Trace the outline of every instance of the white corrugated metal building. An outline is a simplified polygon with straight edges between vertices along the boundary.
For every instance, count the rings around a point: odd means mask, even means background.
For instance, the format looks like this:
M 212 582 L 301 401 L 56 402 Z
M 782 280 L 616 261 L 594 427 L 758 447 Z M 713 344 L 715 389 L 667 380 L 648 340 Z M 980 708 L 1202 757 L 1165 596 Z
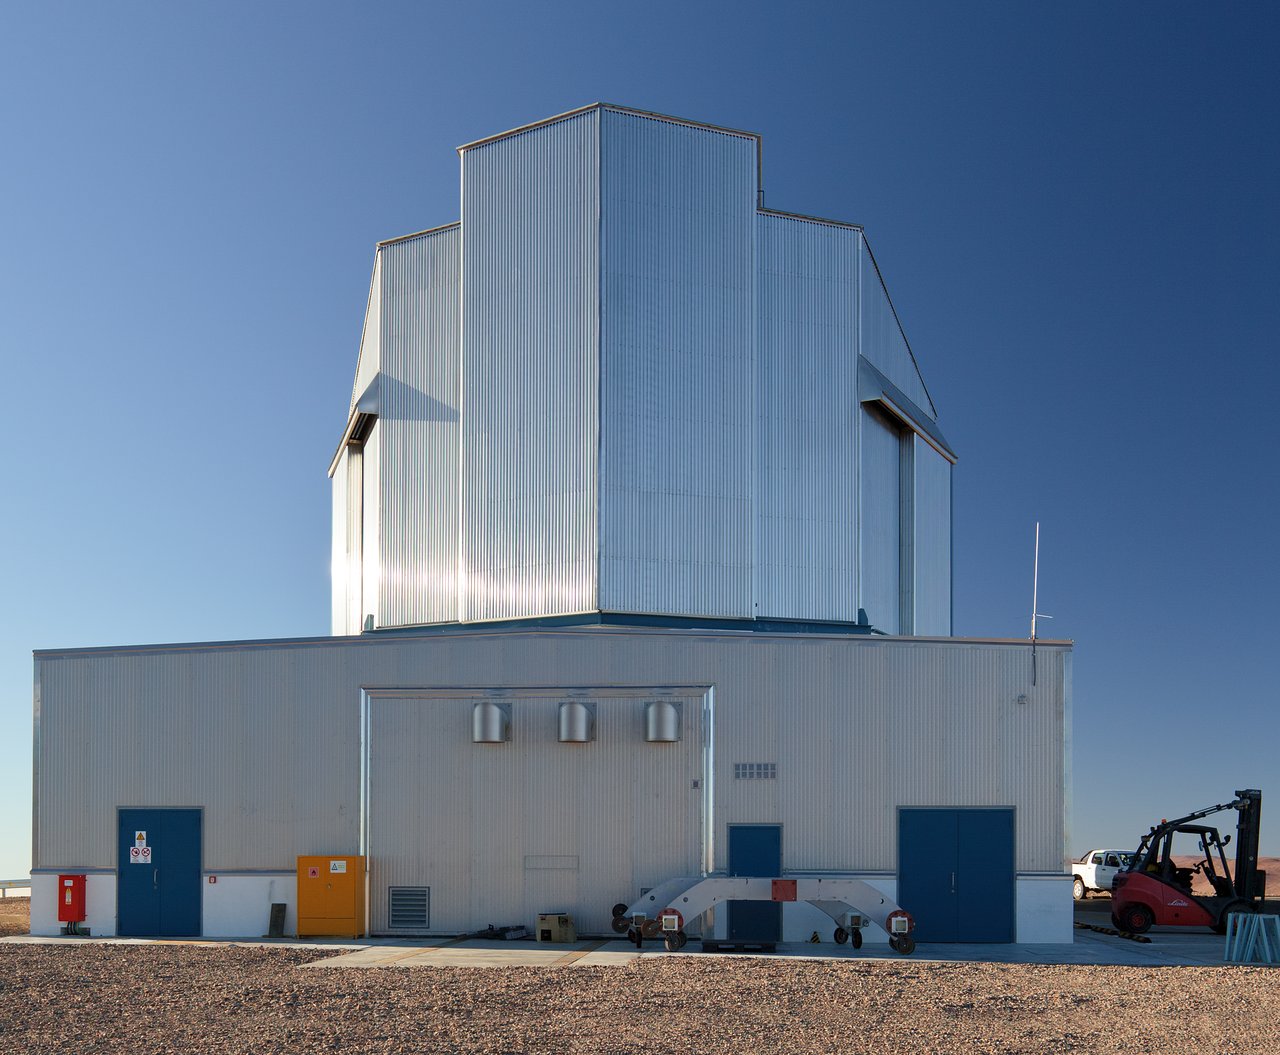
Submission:
M 920 940 L 1071 940 L 1065 840 L 1070 645 L 951 638 L 951 450 L 860 227 L 763 208 L 757 135 L 600 104 L 461 147 L 462 221 L 378 245 L 347 427 L 333 461 L 333 638 L 37 652 L 33 931 L 56 932 L 56 875 L 88 874 L 91 927 L 98 933 L 264 934 L 271 903 L 293 904 L 293 857 L 304 854 L 368 854 L 370 925 L 374 933 L 454 933 L 569 910 L 585 933 L 607 932 L 609 906 L 676 874 L 756 868 L 762 831 L 779 873 L 857 874 L 895 895 L 920 920 Z M 145 895 L 125 858 L 143 811 L 190 856 L 180 876 L 160 862 Z M 645 740 L 646 710 L 671 704 L 681 732 L 673 743 Z M 502 716 L 510 735 L 496 744 L 474 742 L 478 709 Z M 785 937 L 807 936 L 821 922 L 804 906 L 787 906 Z M 575 706 L 592 731 L 587 743 L 560 739 L 562 711 Z

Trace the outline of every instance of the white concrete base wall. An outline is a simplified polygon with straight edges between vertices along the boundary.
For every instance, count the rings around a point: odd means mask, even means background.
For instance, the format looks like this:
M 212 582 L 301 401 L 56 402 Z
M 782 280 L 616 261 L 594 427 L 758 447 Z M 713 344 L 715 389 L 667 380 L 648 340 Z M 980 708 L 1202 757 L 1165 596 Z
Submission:
M 296 874 L 283 872 L 276 874 L 232 875 L 213 873 L 204 877 L 203 900 L 203 936 L 214 938 L 260 938 L 268 934 L 271 903 L 283 903 L 287 905 L 284 929 L 285 935 L 295 935 L 297 930 L 296 899 Z
M 84 924 L 94 936 L 113 936 L 116 932 L 116 875 L 108 873 L 91 873 L 87 875 L 86 894 L 86 919 Z M 32 875 L 30 919 L 31 934 L 38 936 L 58 936 L 64 925 L 58 921 L 59 889 L 58 875 L 38 873 Z
M 1070 875 L 1023 875 L 1016 878 L 1015 940 L 1019 944 L 1072 943 L 1074 939 L 1074 914 Z M 835 925 L 826 914 L 805 903 L 784 904 L 782 940 L 788 942 L 808 942 L 816 930 L 822 943 L 831 943 Z M 858 876 L 887 896 L 896 900 L 896 878 L 881 876 Z M 868 944 L 887 944 L 888 936 L 879 926 L 871 925 L 863 930 L 864 942 Z M 712 937 L 722 940 L 727 938 L 727 913 L 721 912 L 707 931 Z
M 260 938 L 267 935 L 271 903 L 283 902 L 287 905 L 284 934 L 295 935 L 297 927 L 296 902 L 296 877 L 291 871 L 276 874 L 230 875 L 214 873 L 217 882 L 209 882 L 210 875 L 202 876 L 202 936 L 214 938 Z M 94 936 L 114 936 L 117 932 L 116 876 L 108 872 L 87 875 L 86 925 Z M 38 936 L 58 936 L 64 925 L 58 921 L 58 875 L 39 873 L 32 876 L 31 907 L 31 934 Z
M 1061 943 L 1069 944 L 1074 942 L 1074 903 L 1071 892 L 1071 875 L 1046 875 L 1042 876 L 1018 876 L 1016 882 L 1016 940 L 1018 944 Z

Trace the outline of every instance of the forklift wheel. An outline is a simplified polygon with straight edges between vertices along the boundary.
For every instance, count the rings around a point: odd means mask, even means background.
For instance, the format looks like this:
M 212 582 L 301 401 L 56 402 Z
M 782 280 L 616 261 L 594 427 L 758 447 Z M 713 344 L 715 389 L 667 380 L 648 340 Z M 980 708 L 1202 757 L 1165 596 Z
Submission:
M 849 938 L 849 933 L 845 928 L 837 926 L 834 931 L 833 939 L 836 944 L 845 944 Z
M 615 915 L 611 925 L 614 932 L 619 934 L 626 933 L 631 926 L 631 923 L 628 917 L 621 915 Z
M 915 950 L 915 940 L 908 934 L 903 934 L 891 939 L 891 943 L 896 950 L 903 955 L 909 955 Z
M 1133 904 L 1124 908 L 1119 915 L 1119 929 L 1126 932 L 1136 934 L 1145 933 L 1152 926 L 1154 919 L 1152 911 L 1146 906 L 1142 904 Z
M 1247 913 L 1252 914 L 1257 911 L 1252 904 L 1243 900 L 1236 900 L 1226 905 L 1218 921 L 1213 927 L 1214 932 L 1220 935 L 1225 935 L 1227 931 L 1228 917 L 1230 913 Z
M 862 947 L 863 941 L 861 930 L 856 928 L 852 931 L 851 938 L 851 944 L 854 949 L 858 949 Z

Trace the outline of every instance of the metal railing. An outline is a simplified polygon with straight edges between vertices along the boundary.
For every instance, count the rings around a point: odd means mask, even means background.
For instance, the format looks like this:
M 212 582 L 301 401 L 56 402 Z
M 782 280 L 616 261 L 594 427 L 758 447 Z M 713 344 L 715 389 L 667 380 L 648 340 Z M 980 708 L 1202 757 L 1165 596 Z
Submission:
M 25 879 L 0 880 L 0 897 L 7 897 L 10 889 L 26 889 L 30 893 L 31 883 L 30 877 Z

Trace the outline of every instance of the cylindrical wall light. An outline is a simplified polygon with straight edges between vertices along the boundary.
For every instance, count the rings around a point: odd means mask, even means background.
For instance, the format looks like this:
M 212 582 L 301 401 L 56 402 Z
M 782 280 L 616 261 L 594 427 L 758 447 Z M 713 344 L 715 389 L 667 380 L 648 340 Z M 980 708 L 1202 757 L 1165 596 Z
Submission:
M 681 708 L 680 703 L 666 700 L 652 700 L 645 703 L 645 740 L 652 743 L 677 742 L 681 739 Z
M 508 704 L 501 704 L 491 700 L 482 700 L 473 705 L 473 743 L 503 743 L 510 741 L 510 709 Z
M 564 743 L 586 743 L 595 740 L 595 705 L 584 701 L 572 700 L 559 703 L 558 715 L 558 740 Z

